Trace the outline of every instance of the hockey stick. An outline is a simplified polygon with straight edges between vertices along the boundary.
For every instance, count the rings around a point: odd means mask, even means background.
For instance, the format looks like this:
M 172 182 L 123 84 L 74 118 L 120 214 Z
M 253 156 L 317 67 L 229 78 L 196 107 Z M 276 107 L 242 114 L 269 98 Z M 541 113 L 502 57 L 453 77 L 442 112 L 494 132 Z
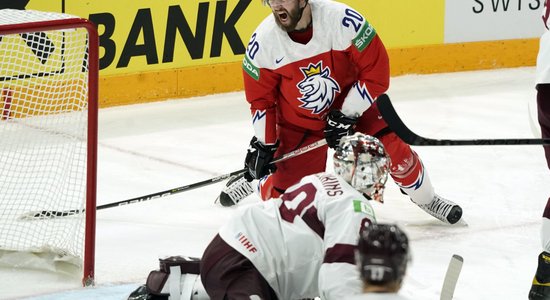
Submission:
M 464 140 L 436 139 L 426 138 L 418 135 L 408 128 L 401 119 L 395 110 L 389 98 L 386 94 L 383 94 L 378 97 L 376 101 L 380 112 L 382 116 L 392 131 L 393 131 L 406 143 L 410 145 L 423 146 L 447 146 L 470 145 L 546 145 L 550 144 L 550 139 L 531 139 L 527 138 L 505 139 L 476 139 Z
M 457 282 L 459 276 L 462 268 L 463 263 L 463 259 L 460 255 L 454 254 L 452 257 L 447 269 L 443 284 L 441 293 L 440 300 L 453 300 L 454 292 Z
M 96 210 L 104 209 L 157 199 L 209 185 L 226 179 L 232 176 L 244 173 L 248 169 L 244 168 L 243 169 L 215 177 L 210 179 L 187 185 L 167 190 L 138 197 L 112 203 L 96 206 Z M 75 209 L 73 210 L 56 211 L 54 210 L 47 210 L 31 212 L 26 213 L 20 216 L 19 219 L 30 219 L 37 218 L 42 219 L 69 216 L 79 214 L 85 211 L 84 209 Z M 280 156 L 273 160 L 273 163 L 284 161 L 323 146 L 327 144 L 325 138 L 318 141 Z

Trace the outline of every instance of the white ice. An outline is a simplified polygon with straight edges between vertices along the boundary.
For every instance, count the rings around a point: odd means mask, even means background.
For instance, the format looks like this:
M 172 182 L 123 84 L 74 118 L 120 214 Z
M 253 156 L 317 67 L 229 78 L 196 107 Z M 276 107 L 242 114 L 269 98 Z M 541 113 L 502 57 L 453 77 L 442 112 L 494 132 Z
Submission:
M 393 182 L 388 183 L 385 205 L 375 204 L 378 220 L 399 222 L 410 236 L 413 258 L 401 294 L 412 299 L 438 299 L 447 265 L 453 253 L 461 255 L 465 261 L 455 292 L 455 299 L 526 299 L 541 248 L 539 239 L 541 216 L 550 192 L 550 173 L 546 166 L 542 146 L 458 146 L 454 147 L 414 147 L 421 157 L 439 194 L 461 204 L 468 226 L 446 226 L 427 215 L 401 194 Z M 103 109 L 99 111 L 98 205 L 114 202 L 178 187 L 204 180 L 242 168 L 245 150 L 253 133 L 247 104 L 242 92 Z M 225 208 L 213 203 L 224 183 L 220 182 L 167 197 L 121 207 L 99 210 L 97 214 L 96 287 L 81 289 L 78 278 L 67 278 L 58 274 L 9 269 L 0 271 L 0 298 L 48 299 L 125 299 L 132 290 L 144 282 L 149 272 L 158 267 L 158 257 L 170 255 L 199 256 L 218 229 L 232 214 L 236 208 Z M 437 138 L 534 138 L 526 103 L 535 98 L 534 67 L 428 75 L 409 75 L 392 78 L 389 94 L 397 111 L 408 126 L 420 135 Z M 250 196 L 242 205 L 260 200 L 254 196 Z

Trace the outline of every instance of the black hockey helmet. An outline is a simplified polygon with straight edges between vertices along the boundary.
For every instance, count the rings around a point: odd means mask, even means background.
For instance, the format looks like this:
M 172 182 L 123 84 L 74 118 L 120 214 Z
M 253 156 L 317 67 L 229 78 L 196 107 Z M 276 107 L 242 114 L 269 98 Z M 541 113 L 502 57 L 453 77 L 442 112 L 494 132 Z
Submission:
M 400 285 L 406 272 L 407 264 L 410 259 L 408 239 L 406 235 L 397 225 L 391 224 L 372 224 L 362 229 L 358 243 L 357 258 L 357 263 L 360 269 L 362 279 L 369 284 L 382 285 L 392 282 L 396 282 Z

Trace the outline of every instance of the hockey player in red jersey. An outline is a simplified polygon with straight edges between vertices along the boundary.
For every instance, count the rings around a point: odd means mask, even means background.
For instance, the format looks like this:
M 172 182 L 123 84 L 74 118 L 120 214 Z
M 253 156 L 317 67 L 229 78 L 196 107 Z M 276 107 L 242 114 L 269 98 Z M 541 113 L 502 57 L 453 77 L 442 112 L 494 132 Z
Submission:
M 441 221 L 452 224 L 458 222 L 462 215 L 462 209 L 454 203 L 435 194 L 428 175 L 418 155 L 391 131 L 378 112 L 376 98 L 388 89 L 390 77 L 388 56 L 385 47 L 373 26 L 356 10 L 346 5 L 328 0 L 264 0 L 273 12 L 257 28 L 249 41 L 243 64 L 243 73 L 246 98 L 250 104 L 254 134 L 244 162 L 248 172 L 244 175 L 231 178 L 219 197 L 220 203 L 226 206 L 233 205 L 254 191 L 250 181 L 262 179 L 260 186 L 261 198 L 266 199 L 277 196 L 304 176 L 326 170 L 327 147 L 322 147 L 275 165 L 269 165 L 274 156 L 286 153 L 325 138 L 329 147 L 334 148 L 341 137 L 356 131 L 377 137 L 385 146 L 392 162 L 391 176 L 401 189 L 421 208 Z
M 550 2 L 546 0 L 544 6 L 542 20 L 546 29 L 540 40 L 539 52 L 537 57 L 536 78 L 538 117 L 539 124 L 541 128 L 542 138 L 550 138 Z M 546 207 L 543 213 L 541 233 L 541 239 L 543 250 L 538 259 L 538 266 L 529 295 L 530 300 L 550 300 L 550 197 L 547 201 Z M 544 148 L 545 155 L 548 167 L 550 170 L 550 146 L 546 145 Z

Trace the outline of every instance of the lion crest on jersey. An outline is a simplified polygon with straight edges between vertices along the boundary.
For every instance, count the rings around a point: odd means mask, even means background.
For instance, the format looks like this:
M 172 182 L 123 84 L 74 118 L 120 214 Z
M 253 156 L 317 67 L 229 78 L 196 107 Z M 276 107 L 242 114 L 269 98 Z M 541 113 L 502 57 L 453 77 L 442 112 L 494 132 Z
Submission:
M 336 92 L 340 92 L 340 88 L 338 84 L 331 76 L 329 67 L 323 68 L 321 61 L 316 64 L 311 63 L 306 67 L 300 68 L 305 77 L 305 78 L 296 85 L 303 97 L 297 98 L 303 103 L 301 107 L 312 111 L 313 113 L 318 114 L 322 112 L 334 102 Z

